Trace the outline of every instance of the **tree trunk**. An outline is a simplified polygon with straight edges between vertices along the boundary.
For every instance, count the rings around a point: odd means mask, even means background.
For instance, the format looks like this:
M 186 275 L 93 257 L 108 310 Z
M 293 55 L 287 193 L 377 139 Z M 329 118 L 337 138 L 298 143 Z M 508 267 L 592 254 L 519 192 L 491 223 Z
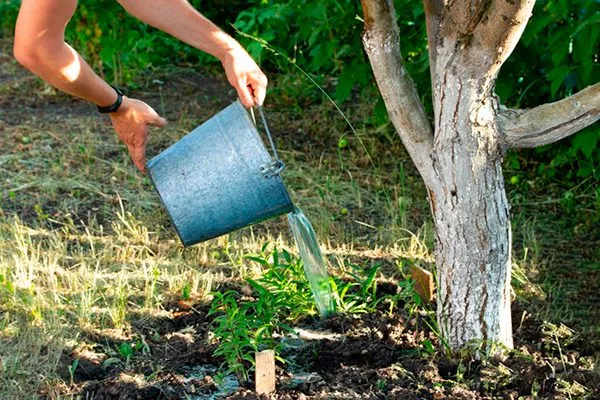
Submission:
M 443 340 L 455 351 L 469 345 L 486 352 L 497 346 L 511 348 L 513 344 L 510 308 L 511 246 L 509 210 L 505 192 L 501 166 L 504 149 L 510 147 L 531 147 L 549 143 L 567 136 L 600 119 L 600 83 L 566 99 L 525 111 L 501 109 L 492 91 L 499 69 L 515 47 L 530 17 L 535 0 L 510 1 L 502 0 L 456 1 L 424 0 L 428 36 L 434 107 L 434 130 L 425 114 L 412 80 L 405 70 L 400 53 L 400 35 L 392 0 L 361 0 L 364 16 L 363 43 L 391 120 L 427 187 L 437 235 L 436 258 L 438 285 L 438 321 Z
M 476 50 L 467 52 L 463 37 L 447 37 L 442 41 L 430 36 L 430 45 L 438 44 L 430 52 L 433 61 L 432 70 L 435 119 L 435 131 L 418 106 L 412 106 L 411 100 L 417 98 L 410 77 L 402 70 L 399 43 L 399 35 L 391 0 L 363 0 L 365 27 L 363 41 L 391 119 L 427 185 L 437 235 L 436 258 L 438 285 L 438 320 L 440 333 L 451 349 L 457 350 L 471 344 L 488 350 L 493 342 L 508 347 L 513 347 L 510 313 L 510 224 L 501 168 L 502 150 L 496 119 L 497 103 L 491 92 L 496 72 L 488 65 L 484 69 L 478 60 L 493 61 L 490 57 L 479 57 Z M 430 35 L 443 34 L 445 26 L 435 26 L 437 16 L 428 19 Z M 433 12 L 442 9 L 432 0 L 427 8 Z
M 501 165 L 502 154 L 496 122 L 495 100 L 481 84 L 481 80 L 472 79 L 468 71 L 450 68 L 439 77 L 435 139 L 433 155 L 435 174 L 440 183 L 437 188 L 430 188 L 430 200 L 434 216 L 436 235 L 436 260 L 438 284 L 438 308 L 437 313 L 440 332 L 453 350 L 468 346 L 487 351 L 496 343 L 512 348 L 512 336 L 510 306 L 511 246 L 509 208 L 505 194 Z

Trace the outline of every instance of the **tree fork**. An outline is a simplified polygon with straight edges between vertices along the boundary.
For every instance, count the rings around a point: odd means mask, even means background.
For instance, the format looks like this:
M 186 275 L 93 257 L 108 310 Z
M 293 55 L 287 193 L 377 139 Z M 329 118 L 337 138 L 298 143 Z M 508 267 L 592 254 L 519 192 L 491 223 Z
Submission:
M 414 84 L 404 68 L 400 52 L 400 35 L 392 0 L 361 0 L 365 24 L 363 43 L 391 120 L 427 186 L 437 236 L 436 263 L 439 285 L 437 301 L 440 332 L 453 351 L 474 344 L 478 349 L 491 350 L 496 343 L 508 348 L 513 347 L 510 310 L 511 247 L 510 219 L 501 167 L 502 158 L 506 147 L 529 147 L 552 142 L 577 131 L 599 119 L 599 87 L 595 85 L 568 99 L 529 110 L 503 110 L 492 91 L 499 69 L 515 47 L 530 17 L 535 0 L 482 0 L 467 2 L 440 0 L 424 0 L 428 37 L 435 117 L 435 130 L 428 120 Z

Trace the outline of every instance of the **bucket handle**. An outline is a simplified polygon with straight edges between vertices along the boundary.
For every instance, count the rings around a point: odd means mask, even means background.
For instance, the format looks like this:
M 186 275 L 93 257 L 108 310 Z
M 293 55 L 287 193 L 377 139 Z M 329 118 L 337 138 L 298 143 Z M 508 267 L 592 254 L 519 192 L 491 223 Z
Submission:
M 262 106 L 257 106 L 261 119 L 264 128 L 270 144 L 273 154 L 273 158 L 272 162 L 268 164 L 261 167 L 261 172 L 266 178 L 270 178 L 281 173 L 285 167 L 284 162 L 280 159 L 269 128 L 266 120 Z

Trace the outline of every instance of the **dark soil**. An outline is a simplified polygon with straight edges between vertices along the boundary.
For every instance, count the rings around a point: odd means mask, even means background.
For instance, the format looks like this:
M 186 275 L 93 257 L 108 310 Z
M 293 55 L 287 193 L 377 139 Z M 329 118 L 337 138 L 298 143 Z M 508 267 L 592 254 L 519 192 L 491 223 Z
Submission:
M 339 315 L 324 321 L 303 321 L 304 327 L 323 333 L 323 338 L 306 341 L 300 349 L 284 354 L 291 362 L 278 366 L 276 393 L 268 398 L 275 399 L 527 399 L 542 398 L 553 399 L 582 398 L 583 386 L 590 399 L 600 399 L 600 371 L 591 367 L 600 351 L 597 338 L 575 337 L 570 344 L 542 329 L 542 323 L 531 314 L 530 305 L 513 303 L 515 350 L 504 359 L 478 360 L 468 355 L 449 357 L 442 353 L 437 336 L 427 327 L 428 316 L 410 314 L 402 309 L 389 316 L 384 311 L 356 316 Z M 119 337 L 108 331 L 85 331 L 79 347 L 63 354 L 59 375 L 68 383 L 73 378 L 73 389 L 84 399 L 207 399 L 219 391 L 214 372 L 223 360 L 213 357 L 214 345 L 210 339 L 211 318 L 207 316 L 208 304 L 196 304 L 192 307 L 175 303 L 164 306 L 165 312 L 158 316 L 141 315 L 134 318 L 129 337 Z M 178 121 L 188 114 L 201 121 L 229 103 L 232 90 L 222 81 L 207 78 L 198 73 L 187 72 L 183 75 L 171 76 L 161 88 L 152 87 L 135 95 L 160 105 L 160 96 L 169 96 L 163 112 L 170 121 Z M 4 126 L 32 124 L 41 130 L 45 124 L 63 124 L 70 116 L 93 114 L 93 106 L 62 96 L 36 96 L 21 96 L 17 102 L 7 98 L 0 99 L 0 133 Z M 306 149 L 306 154 L 320 155 L 325 151 L 335 151 L 337 137 L 314 134 L 312 121 L 291 121 L 286 112 L 277 113 L 273 106 L 273 130 L 281 133 L 280 141 L 291 147 Z M 591 316 L 598 315 L 592 308 L 598 301 L 597 292 L 578 291 L 573 303 L 581 300 Z M 260 399 L 252 390 L 253 383 L 249 381 L 227 399 Z M 13 92 L 22 92 L 17 85 L 37 88 L 34 78 L 20 70 Z M 149 152 L 156 153 L 174 139 L 154 135 L 149 146 Z M 139 345 L 126 363 L 117 350 L 124 342 Z M 33 210 L 3 206 L 26 220 L 28 215 L 35 218 Z M 198 378 L 190 370 L 205 365 L 211 373 Z M 109 137 L 107 122 L 97 116 L 100 134 Z M 552 254 L 556 261 L 567 265 L 569 255 Z M 586 275 L 592 284 L 585 287 L 595 288 L 599 280 Z M 8 56 L 0 54 L 0 64 L 10 62 Z M 598 242 L 595 238 L 587 248 L 592 252 Z M 72 376 L 69 371 L 75 360 L 79 363 Z M 101 207 L 90 203 L 85 211 Z M 0 83 L 8 78 L 0 72 Z M 427 350 L 429 342 L 437 351 Z M 107 159 L 114 154 L 102 154 Z M 202 98 L 194 99 L 201 92 Z
M 567 399 L 569 389 L 572 398 L 580 398 L 582 385 L 593 398 L 600 398 L 600 373 L 590 367 L 590 353 L 580 352 L 585 338 L 576 339 L 572 344 L 562 343 L 560 350 L 552 335 L 545 333 L 540 323 L 514 303 L 515 350 L 504 359 L 478 359 L 466 355 L 450 358 L 437 351 L 430 354 L 423 345 L 428 340 L 437 348 L 439 344 L 435 335 L 427 327 L 428 316 L 400 310 L 391 315 L 382 311 L 358 315 L 338 315 L 323 321 L 313 321 L 300 328 L 314 333 L 311 340 L 306 339 L 301 347 L 283 353 L 289 364 L 277 366 L 277 391 L 269 399 L 525 399 L 532 398 Z M 144 352 L 137 351 L 127 365 L 122 362 L 111 364 L 106 362 L 123 341 L 106 335 L 89 333 L 85 338 L 86 347 L 96 349 L 93 357 L 75 353 L 64 355 L 61 375 L 68 381 L 68 368 L 76 357 L 80 361 L 73 377 L 83 398 L 106 399 L 205 399 L 219 392 L 214 376 L 195 377 L 189 372 L 197 366 L 211 366 L 213 373 L 222 360 L 211 356 L 215 346 L 209 343 L 210 317 L 206 316 L 208 304 L 196 304 L 191 307 L 174 304 L 168 315 L 153 319 L 140 319 L 134 323 L 132 337 L 125 342 L 134 342 L 143 337 L 148 349 Z M 225 399 L 261 399 L 254 393 L 252 382 L 247 382 Z

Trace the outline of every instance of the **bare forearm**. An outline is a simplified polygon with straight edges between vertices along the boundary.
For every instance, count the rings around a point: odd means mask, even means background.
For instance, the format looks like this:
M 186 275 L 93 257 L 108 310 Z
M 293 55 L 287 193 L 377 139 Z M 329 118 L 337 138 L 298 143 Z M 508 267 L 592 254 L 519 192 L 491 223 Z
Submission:
M 185 0 L 118 0 L 129 13 L 141 20 L 171 35 L 192 46 L 216 57 L 221 61 L 229 83 L 235 88 L 242 103 L 247 107 L 262 104 L 266 94 L 267 78 L 255 62 L 239 43 L 220 29 L 197 11 Z
M 45 81 L 58 89 L 75 96 L 81 98 L 88 100 L 100 106 L 107 106 L 114 103 L 117 97 L 115 92 L 107 83 L 97 76 L 85 61 L 81 58 L 77 52 L 65 43 L 64 43 L 51 53 L 47 55 L 48 49 L 41 49 L 26 55 L 19 56 L 21 63 L 32 72 Z
M 108 84 L 98 77 L 76 51 L 64 42 L 64 30 L 77 5 L 77 0 L 22 0 L 21 6 L 15 32 L 14 54 L 20 63 L 47 82 L 67 93 L 89 100 L 100 106 L 108 106 L 114 104 L 117 99 L 117 94 Z M 118 109 L 110 109 L 110 118 L 119 138 L 127 147 L 136 167 L 142 171 L 145 169 L 145 148 L 150 126 L 164 127 L 168 121 L 161 117 L 148 105 L 141 101 L 123 96 Z
M 237 49 L 239 45 L 236 41 L 197 11 L 185 0 L 119 0 L 120 4 L 131 14 L 137 18 L 173 36 L 194 47 L 210 54 L 222 60 L 228 51 Z
M 80 57 L 78 53 L 64 42 L 64 27 L 72 14 L 76 4 L 76 0 L 23 0 L 16 28 L 14 51 L 16 58 L 27 68 L 45 81 L 63 91 L 103 106 L 112 104 L 116 98 L 116 93 L 109 85 L 96 75 L 86 62 Z

